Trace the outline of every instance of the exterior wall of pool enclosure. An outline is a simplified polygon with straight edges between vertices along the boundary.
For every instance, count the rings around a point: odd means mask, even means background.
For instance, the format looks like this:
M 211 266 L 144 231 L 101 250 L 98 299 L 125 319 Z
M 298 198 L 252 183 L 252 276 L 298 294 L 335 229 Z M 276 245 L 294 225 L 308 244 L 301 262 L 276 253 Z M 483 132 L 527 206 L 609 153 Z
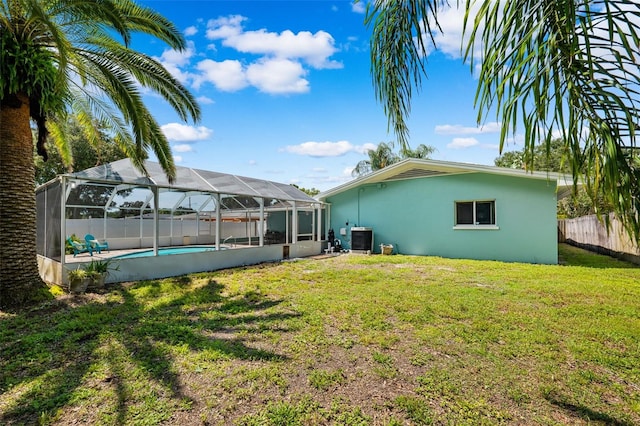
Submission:
M 87 233 L 107 242 L 110 250 L 153 249 L 155 255 L 160 247 L 203 245 L 232 249 L 138 259 L 116 259 L 119 269 L 108 276 L 107 282 L 157 278 L 296 257 L 320 254 L 325 231 L 321 203 L 291 185 L 177 166 L 177 180 L 170 185 L 157 163 L 147 162 L 148 176 L 140 172 L 126 159 L 76 173 L 63 175 L 36 190 L 38 227 L 37 249 L 41 274 L 46 281 L 61 284 L 66 281 L 65 248 L 67 237 L 73 236 L 82 241 Z M 93 258 L 86 252 L 73 262 L 74 269 Z
M 427 160 L 410 159 L 396 164 L 319 195 L 319 199 L 328 204 L 331 212 L 330 226 L 344 247 L 351 248 L 351 227 L 368 227 L 373 231 L 373 253 L 381 253 L 380 244 L 393 245 L 395 253 L 486 260 L 548 264 L 557 264 L 557 176 L 544 173 L 528 173 L 524 171 Z M 465 223 L 460 217 L 463 208 L 475 209 L 477 205 L 492 209 L 485 222 Z M 340 235 L 340 229 L 347 235 Z

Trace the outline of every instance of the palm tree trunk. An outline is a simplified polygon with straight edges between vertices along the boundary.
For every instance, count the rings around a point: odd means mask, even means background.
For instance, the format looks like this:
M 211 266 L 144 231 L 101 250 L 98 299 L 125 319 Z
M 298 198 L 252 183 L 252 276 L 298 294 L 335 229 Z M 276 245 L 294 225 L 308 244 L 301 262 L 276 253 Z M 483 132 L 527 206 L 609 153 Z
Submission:
M 39 275 L 36 252 L 36 206 L 32 132 L 31 134 L 29 100 L 24 94 L 5 96 L 0 105 L 0 258 L 0 308 L 18 306 L 37 298 L 44 284 Z

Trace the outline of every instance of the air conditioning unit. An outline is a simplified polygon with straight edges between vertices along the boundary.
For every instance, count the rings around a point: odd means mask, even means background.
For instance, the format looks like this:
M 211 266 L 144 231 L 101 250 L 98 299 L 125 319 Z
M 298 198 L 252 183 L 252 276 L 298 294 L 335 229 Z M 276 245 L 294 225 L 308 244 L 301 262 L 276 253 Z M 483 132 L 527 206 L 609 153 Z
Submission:
M 372 228 L 366 227 L 351 227 L 351 251 L 358 253 L 365 253 L 369 254 L 373 252 L 373 247 L 374 243 L 373 232 Z

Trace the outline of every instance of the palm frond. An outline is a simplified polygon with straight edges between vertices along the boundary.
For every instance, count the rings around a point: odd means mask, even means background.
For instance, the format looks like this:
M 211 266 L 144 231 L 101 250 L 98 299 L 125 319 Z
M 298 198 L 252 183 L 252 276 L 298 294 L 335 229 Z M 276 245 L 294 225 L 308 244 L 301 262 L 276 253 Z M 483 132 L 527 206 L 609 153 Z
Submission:
M 381 104 L 388 119 L 388 127 L 393 129 L 402 148 L 409 148 L 409 130 L 405 120 L 411 113 L 411 100 L 414 88 L 420 90 L 426 60 L 427 46 L 426 38 L 434 45 L 433 32 L 441 30 L 437 21 L 438 10 L 446 3 L 439 0 L 413 1 L 397 1 L 377 0 L 372 4 L 368 4 L 365 24 L 373 27 L 371 42 L 371 66 L 375 95 Z M 436 18 L 433 22 L 430 17 Z

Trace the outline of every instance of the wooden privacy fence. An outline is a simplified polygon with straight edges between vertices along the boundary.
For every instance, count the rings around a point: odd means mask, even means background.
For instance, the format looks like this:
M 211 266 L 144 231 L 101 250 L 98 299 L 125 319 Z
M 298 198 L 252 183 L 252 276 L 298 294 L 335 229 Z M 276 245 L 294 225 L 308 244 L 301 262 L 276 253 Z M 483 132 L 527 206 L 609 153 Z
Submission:
M 595 214 L 572 219 L 562 219 L 558 221 L 558 242 L 565 242 L 593 251 L 621 258 L 635 263 L 640 264 L 640 249 L 637 244 L 634 244 L 622 227 L 621 223 L 612 215 L 610 217 L 611 226 L 608 232 L 604 223 L 600 222 Z

